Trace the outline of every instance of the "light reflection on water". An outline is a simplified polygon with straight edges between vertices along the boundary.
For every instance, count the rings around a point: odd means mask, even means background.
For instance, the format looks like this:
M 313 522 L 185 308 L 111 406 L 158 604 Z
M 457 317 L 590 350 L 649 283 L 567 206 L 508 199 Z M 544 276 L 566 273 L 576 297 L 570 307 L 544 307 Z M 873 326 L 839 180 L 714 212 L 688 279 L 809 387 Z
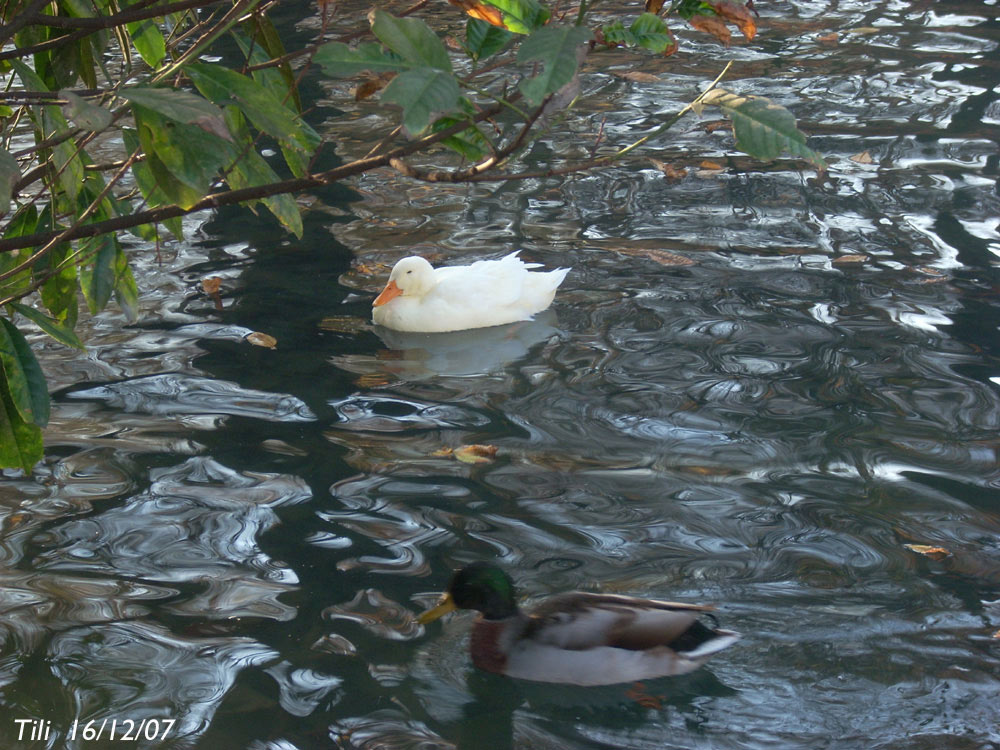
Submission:
M 124 330 L 112 311 L 84 322 L 95 348 L 77 357 L 45 345 L 43 358 L 58 387 L 47 462 L 35 477 L 0 483 L 0 693 L 9 716 L 53 720 L 59 748 L 72 720 L 174 718 L 178 728 L 167 746 L 307 750 L 318 747 L 605 748 L 980 748 L 1000 741 L 996 718 L 1000 584 L 996 274 L 996 140 L 993 96 L 996 35 L 980 3 L 950 3 L 947 13 L 910 3 L 767 3 L 759 46 L 737 48 L 731 89 L 771 96 L 794 110 L 832 166 L 824 180 L 786 167 L 705 170 L 702 157 L 729 167 L 730 134 L 686 123 L 652 155 L 683 160 L 689 176 L 671 183 L 643 162 L 567 179 L 488 188 L 411 185 L 374 174 L 360 180 L 355 221 L 331 225 L 326 214 L 307 217 L 307 241 L 279 247 L 252 219 L 213 218 L 201 244 L 176 247 L 163 267 L 146 258 L 143 318 Z M 720 618 L 746 637 L 696 674 L 646 684 L 660 705 L 640 707 L 620 687 L 558 690 L 477 673 L 466 657 L 468 616 L 424 629 L 413 620 L 459 564 L 481 558 L 500 559 L 530 600 L 571 587 L 720 603 Z M 523 249 L 531 260 L 574 267 L 553 311 L 532 324 L 460 335 L 408 336 L 322 320 L 363 316 L 382 277 L 354 269 L 329 249 L 330 231 L 368 267 L 379 269 L 416 250 L 448 263 Z M 634 138 L 690 97 L 719 64 L 720 49 L 704 39 L 685 38 L 683 54 L 640 63 L 661 80 L 641 88 L 610 74 L 586 78 L 582 105 L 601 115 L 609 140 Z M 474 442 L 497 446 L 494 461 L 470 465 L 441 450 Z M 224 312 L 197 291 L 201 277 L 224 278 Z M 253 329 L 276 335 L 278 350 L 259 350 L 242 340 Z M 584 150 L 601 122 L 579 120 L 580 139 L 566 153 Z M 378 127 L 371 118 L 331 118 L 331 130 Z M 15 725 L 0 720 L 0 745 L 18 748 Z M 916 545 L 945 548 L 947 555 L 923 556 Z M 611 52 L 623 71 L 635 60 Z M 868 150 L 872 164 L 849 160 Z

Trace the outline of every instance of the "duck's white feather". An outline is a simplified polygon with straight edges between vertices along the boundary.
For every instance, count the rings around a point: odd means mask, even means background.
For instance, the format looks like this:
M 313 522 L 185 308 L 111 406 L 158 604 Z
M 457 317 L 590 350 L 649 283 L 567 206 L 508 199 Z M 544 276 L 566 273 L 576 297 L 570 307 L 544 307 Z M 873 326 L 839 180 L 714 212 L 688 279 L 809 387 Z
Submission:
M 373 322 L 395 330 L 414 332 L 443 332 L 492 326 L 530 319 L 550 305 L 557 289 L 570 269 L 562 268 L 547 272 L 530 271 L 538 264 L 525 264 L 514 252 L 499 260 L 478 261 L 468 266 L 453 266 L 434 269 L 425 261 L 415 256 L 399 260 L 389 277 L 403 293 L 386 303 L 373 308 Z

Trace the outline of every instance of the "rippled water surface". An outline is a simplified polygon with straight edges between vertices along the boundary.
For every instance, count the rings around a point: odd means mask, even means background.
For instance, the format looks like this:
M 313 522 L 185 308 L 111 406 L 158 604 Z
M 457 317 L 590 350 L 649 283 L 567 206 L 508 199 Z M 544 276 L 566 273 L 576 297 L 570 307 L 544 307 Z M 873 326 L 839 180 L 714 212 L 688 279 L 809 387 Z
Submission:
M 732 154 L 730 133 L 687 118 L 645 153 L 689 171 L 673 182 L 643 158 L 597 173 L 499 186 L 425 186 L 382 172 L 316 196 L 301 243 L 242 210 L 193 218 L 188 243 L 134 255 L 144 292 L 140 321 L 129 327 L 112 311 L 84 323 L 91 348 L 81 355 L 38 340 L 56 394 L 46 464 L 30 479 L 9 475 L 0 486 L 0 747 L 122 747 L 81 737 L 87 722 L 131 721 L 170 730 L 131 746 L 271 750 L 327 748 L 804 748 L 1000 748 L 1000 552 L 997 262 L 1000 35 L 995 2 L 809 2 L 760 2 L 761 36 L 727 51 L 691 32 L 669 60 L 609 53 L 585 77 L 574 142 L 541 141 L 525 163 L 585 154 L 600 128 L 609 142 L 624 145 L 681 107 L 732 58 L 731 90 L 768 95 L 791 109 L 832 166 L 824 179 L 787 160 L 763 166 Z M 720 620 L 745 638 L 691 676 L 647 682 L 641 704 L 623 687 L 560 689 L 478 673 L 465 654 L 469 616 L 424 628 L 413 619 L 462 563 L 499 559 L 529 599 L 574 588 L 718 603 Z M 450 264 L 514 251 L 547 266 L 573 266 L 552 310 L 529 324 L 435 336 L 392 334 L 366 325 L 371 297 L 396 258 L 416 252 Z M 384 122 L 366 104 L 347 114 L 329 109 L 328 89 L 348 82 L 310 83 L 318 124 L 348 157 Z M 497 446 L 496 460 L 470 466 L 440 450 L 474 442 Z M 51 721 L 48 741 L 17 740 L 17 718 Z M 309 40 L 317 25 L 304 4 L 282 21 Z M 200 292 L 200 280 L 221 277 L 223 310 Z M 275 351 L 246 343 L 251 330 L 276 337 Z M 650 80 L 637 83 L 620 75 L 638 69 Z

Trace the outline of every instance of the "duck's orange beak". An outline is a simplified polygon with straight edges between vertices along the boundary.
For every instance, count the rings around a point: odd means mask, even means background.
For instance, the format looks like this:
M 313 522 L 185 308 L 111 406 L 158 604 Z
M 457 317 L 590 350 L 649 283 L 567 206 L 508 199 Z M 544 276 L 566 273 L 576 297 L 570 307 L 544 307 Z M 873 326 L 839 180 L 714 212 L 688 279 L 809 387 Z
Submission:
M 389 282 L 373 302 L 373 307 L 384 305 L 403 293 L 401 289 L 396 285 L 395 281 L 389 281 Z

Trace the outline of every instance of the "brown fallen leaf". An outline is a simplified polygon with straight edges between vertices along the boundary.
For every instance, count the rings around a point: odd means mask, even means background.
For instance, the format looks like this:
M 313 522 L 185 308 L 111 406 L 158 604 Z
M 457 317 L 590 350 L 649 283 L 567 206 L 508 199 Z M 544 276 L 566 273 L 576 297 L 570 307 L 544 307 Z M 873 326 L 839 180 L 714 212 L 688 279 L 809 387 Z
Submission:
M 625 72 L 618 72 L 614 73 L 617 77 L 634 82 L 641 83 L 654 83 L 659 82 L 660 78 L 653 74 L 640 71 L 627 71 Z
M 732 122 L 725 120 L 715 120 L 703 123 L 702 126 L 707 134 L 723 129 L 732 130 Z
M 1000 639 L 1000 630 L 996 630 L 991 637 L 994 639 Z
M 471 464 L 486 463 L 490 462 L 495 458 L 497 451 L 497 446 L 480 444 L 470 444 L 460 446 L 454 449 L 448 447 L 444 447 L 429 454 L 434 457 L 453 457 L 461 462 Z
M 862 164 L 870 164 L 875 163 L 869 151 L 866 150 L 860 153 L 850 156 L 849 160 Z
M 699 168 L 709 170 L 722 170 L 725 168 L 723 166 L 715 162 L 705 160 L 699 163 Z
M 862 254 L 852 254 L 848 255 L 844 255 L 833 258 L 832 263 L 837 265 L 858 264 L 866 262 L 870 258 L 866 255 Z
M 823 43 L 835 43 L 839 41 L 839 34 L 836 32 L 832 32 L 827 34 L 819 35 L 816 38 L 817 41 Z
M 730 46 L 731 34 L 724 21 L 717 16 L 699 15 L 694 15 L 688 22 L 694 29 L 710 34 L 714 36 L 727 47 Z
M 220 293 L 222 279 L 219 277 L 211 277 L 202 280 L 202 288 L 206 294 L 211 297 L 217 310 L 223 310 L 223 305 Z
M 650 13 L 657 14 L 659 13 L 665 0 L 645 0 L 645 11 Z
M 680 179 L 687 175 L 687 170 L 683 168 L 679 168 L 675 167 L 671 164 L 656 159 L 650 158 L 649 161 L 661 171 L 667 179 L 675 181 Z
M 273 337 L 267 334 L 259 332 L 252 332 L 245 337 L 245 340 L 254 345 L 276 350 L 277 344 L 277 340 Z
M 662 250 L 647 248 L 616 248 L 615 251 L 627 255 L 646 258 L 667 267 L 690 266 L 696 263 L 689 258 L 666 251 Z
M 916 544 L 903 544 L 905 548 L 923 555 L 937 561 L 943 560 L 952 554 L 945 548 L 936 546 Z
M 746 6 L 731 0 L 717 0 L 709 3 L 718 16 L 734 24 L 748 41 L 752 40 L 756 34 L 757 26 L 753 16 Z

